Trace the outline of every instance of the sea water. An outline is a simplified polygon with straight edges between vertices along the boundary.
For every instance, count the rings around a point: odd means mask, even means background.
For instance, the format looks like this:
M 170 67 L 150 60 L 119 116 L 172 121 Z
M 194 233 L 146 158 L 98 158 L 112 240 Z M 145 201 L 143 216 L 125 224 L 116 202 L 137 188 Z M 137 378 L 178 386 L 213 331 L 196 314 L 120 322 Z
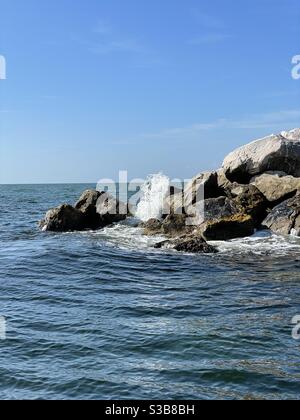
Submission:
M 5 339 L 0 339 L 0 398 L 5 399 L 84 399 L 277 399 L 300 399 L 300 342 L 292 337 L 292 318 L 300 313 L 300 240 L 296 238 L 283 238 L 263 232 L 246 239 L 214 243 L 221 251 L 215 255 L 191 255 L 153 249 L 153 244 L 162 239 L 144 236 L 133 220 L 98 231 L 59 234 L 40 231 L 37 224 L 48 209 L 65 202 L 73 204 L 84 189 L 94 185 L 52 185 L 20 186 L 0 186 L 0 316 L 5 322 Z M 144 199 L 139 215 L 160 215 L 156 203 L 148 208 Z M 155 201 L 164 188 L 161 184 L 155 191 L 143 197 Z

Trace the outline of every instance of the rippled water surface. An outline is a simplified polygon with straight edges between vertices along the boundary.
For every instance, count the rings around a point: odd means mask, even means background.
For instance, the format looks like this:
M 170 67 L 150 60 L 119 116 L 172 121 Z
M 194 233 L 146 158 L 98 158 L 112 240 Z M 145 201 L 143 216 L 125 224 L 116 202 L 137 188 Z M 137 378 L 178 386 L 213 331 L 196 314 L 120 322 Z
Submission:
M 37 223 L 47 209 L 63 202 L 73 203 L 87 186 L 81 185 L 47 186 L 0 186 L 0 315 L 7 319 L 7 339 L 0 341 L 0 398 L 93 399 L 250 399 L 263 398 L 300 399 L 300 342 L 292 339 L 292 318 L 300 312 L 300 241 L 296 239 L 287 240 L 264 233 L 249 239 L 217 244 L 221 252 L 217 255 L 195 256 L 157 251 L 150 246 L 158 239 L 143 237 L 139 230 L 127 223 L 97 232 L 59 234 L 43 233 L 38 230 Z

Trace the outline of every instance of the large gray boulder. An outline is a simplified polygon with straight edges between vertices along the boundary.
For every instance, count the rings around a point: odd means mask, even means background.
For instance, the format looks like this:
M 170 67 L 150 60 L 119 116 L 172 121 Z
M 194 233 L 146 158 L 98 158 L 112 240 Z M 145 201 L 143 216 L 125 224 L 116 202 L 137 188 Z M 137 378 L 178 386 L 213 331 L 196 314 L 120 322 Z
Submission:
M 78 230 L 79 231 L 85 229 L 85 218 L 83 213 L 69 205 L 65 204 L 50 210 L 46 214 L 45 218 L 40 222 L 40 226 L 43 231 L 65 232 Z
M 254 192 L 249 186 L 245 187 L 238 193 L 240 194 L 236 199 L 232 199 L 225 197 L 212 198 L 204 201 L 204 221 L 198 225 L 193 227 L 196 232 L 207 240 L 228 240 L 254 235 L 256 224 L 260 224 L 254 216 L 258 218 L 258 214 L 262 217 L 261 211 L 265 210 L 265 206 L 261 207 L 265 200 L 260 192 L 253 186 Z
M 174 195 L 169 195 L 164 199 L 163 208 L 163 212 L 162 210 L 163 217 L 166 217 L 170 215 L 175 214 L 179 215 L 186 214 L 185 203 L 183 191 Z
M 223 169 L 227 178 L 231 181 L 236 181 L 240 183 L 248 183 L 252 177 L 270 171 L 282 171 L 295 177 L 300 177 L 300 128 L 287 132 L 283 132 L 277 135 L 273 135 L 260 139 L 238 149 L 228 155 L 225 159 L 223 165 Z
M 227 177 L 224 169 L 219 169 L 217 172 L 217 178 L 218 186 L 219 190 L 223 192 L 221 195 L 224 196 L 226 196 L 231 198 L 235 195 L 231 193 L 233 192 L 232 191 L 236 186 L 241 185 L 235 182 L 231 182 Z
M 94 190 L 86 190 L 81 196 L 79 200 L 75 205 L 75 208 L 79 210 L 84 214 L 85 218 L 85 222 L 86 228 L 93 229 L 98 229 L 117 222 L 121 221 L 125 219 L 127 215 L 127 209 L 125 204 L 117 200 L 113 197 L 107 193 Z
M 83 213 L 85 220 L 85 228 L 96 229 L 102 226 L 103 222 L 100 215 L 97 213 L 96 208 L 97 202 L 102 193 L 95 190 L 87 190 L 80 196 L 79 201 L 75 204 L 75 208 Z
M 252 191 L 246 191 L 244 187 L 237 199 L 230 199 L 226 197 L 220 197 L 216 199 L 211 199 L 205 200 L 205 206 L 204 221 L 197 229 L 206 240 L 229 240 L 253 235 L 255 231 L 256 222 L 253 218 L 256 213 L 261 211 L 261 193 L 259 197 Z
M 92 190 L 86 190 L 81 196 L 75 207 L 68 205 L 63 205 L 57 208 L 49 210 L 46 215 L 44 220 L 40 221 L 40 227 L 45 231 L 67 232 L 70 231 L 79 231 L 87 229 L 99 229 L 126 219 L 128 211 L 127 205 L 117 200 L 109 194 Z
M 94 211 L 97 203 L 98 199 L 103 193 L 100 192 L 95 190 L 87 190 L 83 192 L 78 201 L 75 205 L 75 208 L 81 211 L 82 213 L 87 214 Z
M 223 196 L 216 198 L 211 198 L 203 200 L 203 206 L 198 213 L 194 205 L 190 204 L 183 214 L 172 214 L 167 216 L 162 220 L 152 219 L 141 225 L 146 235 L 163 235 L 173 238 L 177 238 L 183 235 L 190 235 L 196 232 L 200 235 L 204 235 L 208 240 L 229 240 L 235 238 L 250 236 L 254 233 L 255 229 L 260 227 L 262 222 L 266 217 L 269 204 L 264 195 L 253 185 L 242 185 L 235 183 L 231 185 L 230 198 Z M 173 199 L 177 200 L 178 193 Z M 178 203 L 183 201 L 178 199 Z
M 296 178 L 292 176 L 288 176 L 285 172 L 269 172 L 257 176 L 251 179 L 251 183 L 257 187 L 264 195 L 270 203 L 274 203 L 278 202 L 283 201 L 287 198 L 296 194 L 297 190 L 300 190 L 300 178 Z
M 267 217 L 263 223 L 263 225 L 271 230 L 275 233 L 283 235 L 287 235 L 300 236 L 300 193 L 294 197 L 285 201 L 279 205 L 275 207 Z
M 174 195 L 170 194 L 164 199 L 163 214 L 165 217 L 169 215 L 176 214 L 180 215 L 184 214 L 188 214 L 190 208 L 200 201 L 204 199 L 216 198 L 222 196 L 224 192 L 218 185 L 218 176 L 217 172 L 204 172 L 206 173 L 201 173 L 196 176 L 189 182 L 185 185 L 184 190 L 180 192 L 177 190 Z
M 229 217 L 240 213 L 240 208 L 233 200 L 226 197 L 221 197 L 217 198 L 213 198 L 205 200 L 204 205 L 204 221 L 209 221 L 219 219 L 221 219 L 225 217 Z
M 197 200 L 205 198 L 206 199 L 212 198 L 216 198 L 222 195 L 222 192 L 219 187 L 218 182 L 218 176 L 217 172 L 204 172 L 206 173 L 201 173 L 195 177 L 186 185 L 185 189 L 186 205 L 195 204 Z M 201 188 L 203 191 L 203 195 L 201 195 Z
M 258 228 L 266 217 L 269 204 L 266 198 L 262 193 L 256 186 L 252 185 L 243 185 L 235 188 L 231 191 L 237 196 L 233 200 L 234 204 L 239 207 L 241 213 L 247 215 L 251 216 L 256 227 Z
M 122 221 L 126 219 L 129 212 L 128 205 L 116 199 L 108 193 L 101 193 L 101 194 L 97 201 L 96 206 L 96 211 L 101 218 L 103 225 L 105 226 Z

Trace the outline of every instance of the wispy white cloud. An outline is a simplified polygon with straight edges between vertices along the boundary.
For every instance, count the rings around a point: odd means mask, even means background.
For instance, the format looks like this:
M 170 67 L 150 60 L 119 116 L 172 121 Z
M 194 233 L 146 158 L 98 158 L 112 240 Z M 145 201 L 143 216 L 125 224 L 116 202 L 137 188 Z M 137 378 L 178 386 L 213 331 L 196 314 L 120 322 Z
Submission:
M 194 19 L 197 24 L 199 34 L 187 42 L 191 45 L 198 46 L 208 44 L 214 44 L 226 41 L 233 37 L 228 32 L 227 27 L 223 21 L 217 17 L 204 13 L 197 9 L 192 9 L 191 13 L 192 13 Z
M 291 97 L 300 96 L 300 91 L 294 90 L 285 90 L 287 91 L 281 90 L 283 91 L 277 91 L 269 92 L 263 95 L 265 97 L 270 98 L 274 98 Z
M 145 48 L 136 41 L 132 39 L 125 39 L 121 40 L 107 40 L 99 42 L 94 45 L 90 47 L 90 51 L 96 54 L 103 55 L 113 53 L 124 52 L 136 54 L 142 54 L 146 53 Z
M 251 116 L 243 121 L 244 120 L 239 121 L 241 128 L 253 128 L 268 128 L 271 126 L 275 127 L 280 126 L 284 129 L 284 126 L 288 126 L 292 124 L 300 125 L 300 109 L 291 109 L 287 110 L 283 110 L 257 115 Z
M 93 30 L 94 33 L 103 35 L 107 35 L 112 33 L 113 32 L 113 28 L 111 24 L 109 22 L 102 20 L 99 19 L 96 24 Z
M 294 110 L 284 110 L 277 112 L 258 115 L 254 115 L 235 120 L 225 118 L 206 123 L 196 123 L 188 126 L 166 129 L 156 133 L 149 133 L 143 134 L 143 138 L 156 139 L 166 139 L 183 138 L 197 136 L 201 133 L 221 129 L 268 129 L 281 131 L 292 126 L 296 127 L 300 125 L 300 109 Z
M 188 41 L 189 44 L 192 45 L 196 46 L 208 44 L 214 44 L 222 42 L 232 38 L 232 36 L 228 34 L 222 33 L 208 33 L 196 37 Z
M 139 39 L 131 35 L 129 36 L 123 33 L 115 26 L 107 20 L 99 19 L 92 29 L 92 35 L 89 40 L 82 41 L 82 40 L 75 39 L 75 41 L 79 42 L 87 48 L 89 52 L 95 55 L 102 56 L 119 55 L 123 57 L 126 55 L 129 59 L 128 64 L 131 68 L 138 69 L 146 69 L 158 67 L 165 65 L 166 61 L 159 56 L 156 51 L 146 45 Z
M 93 29 L 94 36 L 93 40 L 90 44 L 89 49 L 92 53 L 100 55 L 106 55 L 114 53 L 127 53 L 139 55 L 145 55 L 149 54 L 148 49 L 137 40 L 133 37 L 129 37 L 120 33 L 111 23 L 105 20 L 98 20 L 97 23 Z
M 196 21 L 201 27 L 205 27 L 209 29 L 223 29 L 225 28 L 225 24 L 223 20 L 215 16 L 213 16 L 197 9 L 193 8 L 191 11 L 192 15 Z

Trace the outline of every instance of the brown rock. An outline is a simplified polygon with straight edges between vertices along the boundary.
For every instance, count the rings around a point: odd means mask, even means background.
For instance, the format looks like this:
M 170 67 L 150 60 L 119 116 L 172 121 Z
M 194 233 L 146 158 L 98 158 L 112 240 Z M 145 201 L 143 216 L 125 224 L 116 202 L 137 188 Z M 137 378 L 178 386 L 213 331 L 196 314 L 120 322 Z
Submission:
M 65 204 L 50 210 L 46 214 L 45 219 L 40 222 L 40 226 L 43 231 L 65 232 L 72 231 L 79 231 L 85 229 L 85 222 L 83 213 L 69 205 Z
M 254 223 L 256 227 L 260 227 L 261 223 L 265 218 L 267 214 L 267 211 L 269 204 L 267 200 L 263 194 L 253 185 L 246 186 L 240 187 L 233 191 L 240 192 L 234 200 L 236 204 L 241 210 L 241 212 L 252 217 Z M 240 189 L 240 191 L 236 190 Z
M 45 230 L 62 232 L 69 231 L 78 231 L 86 229 L 98 229 L 123 220 L 127 218 L 127 206 L 106 193 L 102 192 L 102 193 L 92 190 L 86 190 L 81 196 L 79 200 L 76 204 L 76 208 L 69 205 L 63 205 L 47 212 L 44 220 L 40 222 L 40 226 Z
M 211 241 L 209 240 L 223 241 L 250 236 L 251 236 L 255 233 L 254 223 L 251 217 L 247 215 L 243 214 L 238 214 L 233 216 L 215 220 L 205 223 L 202 228 L 202 232 L 203 236 L 206 240 Z
M 155 246 L 156 249 L 173 249 L 179 252 L 193 253 L 197 254 L 202 253 L 216 253 L 218 252 L 216 248 L 208 244 L 201 236 L 186 235 L 182 237 L 172 240 L 164 241 L 157 244 Z
M 300 178 L 289 176 L 282 172 L 269 172 L 253 178 L 250 182 L 254 185 L 261 191 L 270 203 L 278 203 L 284 201 L 292 196 L 296 194 L 297 190 L 300 190 Z
M 185 215 L 170 215 L 163 221 L 162 226 L 162 232 L 167 236 L 177 236 L 189 230 L 189 228 L 186 223 L 186 219 L 187 219 Z
M 172 195 L 168 195 L 164 201 L 164 208 L 163 213 L 165 217 L 171 214 L 179 214 L 177 215 L 187 214 L 191 207 L 201 200 L 205 199 L 216 198 L 223 195 L 224 191 L 219 187 L 218 182 L 218 174 L 215 172 L 208 172 L 199 174 L 195 177 L 185 186 L 184 191 L 180 192 L 176 191 L 176 194 Z
M 162 234 L 162 223 L 160 220 L 156 219 L 150 219 L 149 221 L 141 223 L 139 226 L 140 228 L 144 229 L 144 234 L 148 236 L 157 235 Z
M 75 205 L 75 208 L 83 213 L 85 220 L 85 224 L 86 228 L 93 229 L 97 229 L 103 225 L 103 221 L 101 217 L 97 212 L 96 205 L 98 200 L 102 193 L 95 190 L 86 190 L 81 196 L 79 200 Z

